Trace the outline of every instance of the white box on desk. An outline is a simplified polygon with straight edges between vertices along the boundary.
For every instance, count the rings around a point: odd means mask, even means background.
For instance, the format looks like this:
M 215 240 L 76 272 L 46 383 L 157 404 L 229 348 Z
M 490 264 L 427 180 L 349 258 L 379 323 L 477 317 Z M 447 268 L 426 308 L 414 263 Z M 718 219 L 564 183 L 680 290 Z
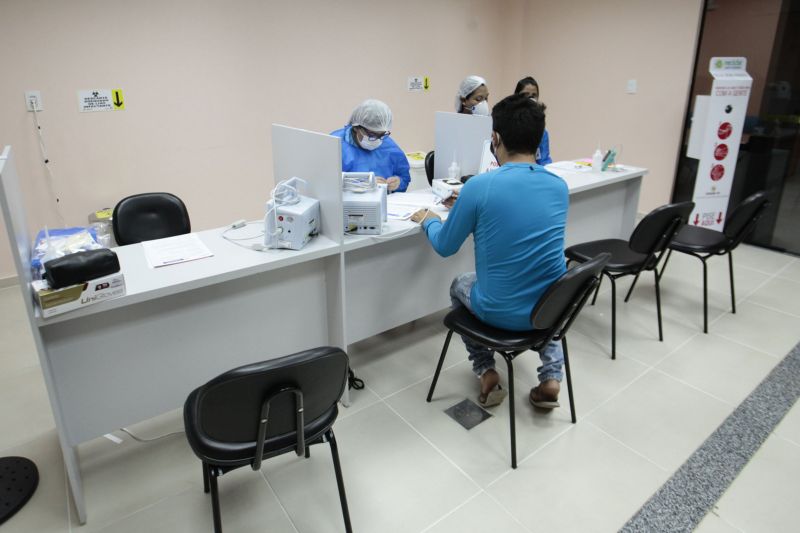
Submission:
M 43 318 L 47 318 L 103 301 L 124 296 L 126 291 L 124 277 L 122 271 L 78 284 L 53 290 L 49 288 L 46 280 L 36 280 L 32 282 L 32 287 Z

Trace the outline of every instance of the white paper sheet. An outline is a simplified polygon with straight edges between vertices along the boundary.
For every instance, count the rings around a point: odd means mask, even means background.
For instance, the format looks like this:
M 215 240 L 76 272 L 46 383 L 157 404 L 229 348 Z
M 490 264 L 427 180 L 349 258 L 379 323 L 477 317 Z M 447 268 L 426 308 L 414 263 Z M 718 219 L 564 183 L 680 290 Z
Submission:
M 197 234 L 188 234 L 178 236 L 142 242 L 143 248 L 148 265 L 152 268 L 156 268 L 195 260 L 213 256 L 213 254 L 201 240 Z
M 559 161 L 546 165 L 545 169 L 552 170 L 565 170 L 575 172 L 591 172 L 592 170 L 591 166 L 586 166 L 588 165 L 578 163 L 574 161 Z

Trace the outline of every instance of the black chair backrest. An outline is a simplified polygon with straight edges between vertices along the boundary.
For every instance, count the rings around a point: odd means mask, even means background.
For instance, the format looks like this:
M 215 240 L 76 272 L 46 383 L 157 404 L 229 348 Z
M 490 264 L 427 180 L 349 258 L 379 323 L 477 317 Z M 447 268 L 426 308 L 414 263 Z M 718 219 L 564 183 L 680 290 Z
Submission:
M 332 347 L 321 347 L 266 361 L 239 367 L 220 375 L 199 388 L 197 392 L 196 410 L 192 418 L 197 421 L 199 430 L 206 436 L 218 442 L 253 442 L 257 441 L 262 404 L 268 397 L 288 387 L 302 390 L 305 425 L 311 423 L 334 407 L 342 395 L 347 379 L 348 357 L 341 349 Z M 296 433 L 296 418 L 295 399 L 292 394 L 283 394 L 275 397 L 270 405 L 269 420 L 266 429 L 266 439 Z
M 569 270 L 551 285 L 538 301 L 531 314 L 531 322 L 533 329 L 542 330 L 551 330 L 550 338 L 561 338 L 567 331 L 587 299 L 598 283 L 603 268 L 610 258 L 612 254 L 605 252 Z
M 121 200 L 114 209 L 112 223 L 115 239 L 118 245 L 125 245 L 189 233 L 191 228 L 188 212 L 184 203 L 176 196 L 169 193 L 160 192 L 139 194 L 127 197 Z
M 759 191 L 749 196 L 736 207 L 725 222 L 723 232 L 732 244 L 731 248 L 737 247 L 741 242 L 754 228 L 758 220 L 763 214 L 769 205 L 767 194 L 763 191 Z
M 429 151 L 426 155 L 424 164 L 426 176 L 430 186 L 431 185 L 434 177 L 434 151 Z
M 668 204 L 654 209 L 641 220 L 632 233 L 629 240 L 629 247 L 636 252 L 650 256 L 647 263 L 647 268 L 652 268 L 652 257 L 664 251 L 682 225 L 686 223 L 694 207 L 694 202 L 688 201 L 683 203 Z

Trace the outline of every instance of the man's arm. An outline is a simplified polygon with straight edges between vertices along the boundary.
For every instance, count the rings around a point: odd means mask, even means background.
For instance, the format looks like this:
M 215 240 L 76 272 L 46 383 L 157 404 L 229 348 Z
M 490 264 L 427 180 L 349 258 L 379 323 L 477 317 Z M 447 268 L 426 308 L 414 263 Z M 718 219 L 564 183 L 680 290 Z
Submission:
M 462 189 L 451 209 L 447 219 L 444 223 L 437 219 L 428 219 L 423 221 L 422 225 L 431 244 L 435 251 L 444 258 L 456 253 L 466 239 L 474 230 L 477 219 L 477 204 L 480 188 L 475 184 L 469 187 L 469 181 Z

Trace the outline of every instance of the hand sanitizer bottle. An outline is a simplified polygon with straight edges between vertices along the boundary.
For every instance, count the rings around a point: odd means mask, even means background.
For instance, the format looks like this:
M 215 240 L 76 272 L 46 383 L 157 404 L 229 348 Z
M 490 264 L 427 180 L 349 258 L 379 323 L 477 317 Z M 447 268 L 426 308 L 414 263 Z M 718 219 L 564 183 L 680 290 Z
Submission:
M 592 159 L 592 170 L 595 172 L 602 172 L 603 155 L 601 150 L 599 146 L 594 153 Z
M 458 180 L 460 177 L 460 167 L 454 159 L 448 169 L 448 178 L 451 180 Z

